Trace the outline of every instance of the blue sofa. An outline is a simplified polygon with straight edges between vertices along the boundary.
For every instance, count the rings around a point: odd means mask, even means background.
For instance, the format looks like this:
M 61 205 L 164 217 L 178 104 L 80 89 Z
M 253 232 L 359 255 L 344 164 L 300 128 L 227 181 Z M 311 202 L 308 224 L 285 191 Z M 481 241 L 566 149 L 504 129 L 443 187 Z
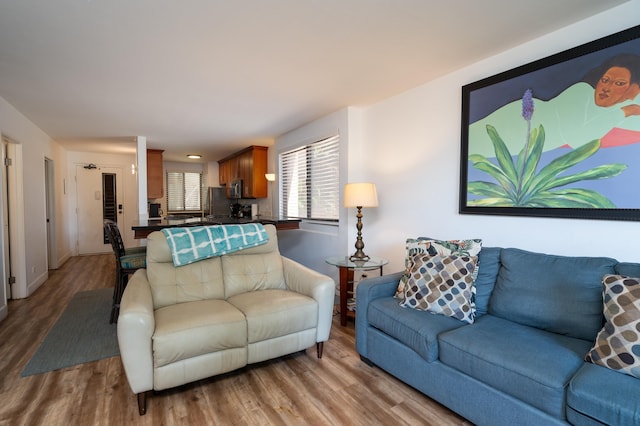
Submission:
M 585 354 L 590 350 L 603 324 L 602 278 L 606 273 L 640 277 L 640 264 L 622 263 L 608 257 L 569 257 L 535 253 L 513 248 L 484 247 L 479 254 L 479 269 L 476 281 L 476 318 L 474 323 L 468 324 L 453 318 L 424 311 L 401 307 L 394 295 L 402 272 L 361 281 L 356 290 L 356 348 L 363 361 L 379 367 L 474 423 L 480 425 L 532 425 L 563 424 L 586 425 L 640 425 L 640 379 L 584 361 Z

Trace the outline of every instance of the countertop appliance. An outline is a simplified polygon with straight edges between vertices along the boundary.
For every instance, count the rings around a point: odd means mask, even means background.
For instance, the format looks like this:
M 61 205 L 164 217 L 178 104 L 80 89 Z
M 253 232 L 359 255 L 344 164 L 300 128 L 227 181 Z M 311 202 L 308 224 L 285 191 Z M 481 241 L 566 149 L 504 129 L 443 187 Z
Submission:
M 231 213 L 231 217 L 236 218 L 252 218 L 252 205 L 244 205 L 237 203 L 235 203 L 230 206 Z
M 230 201 L 226 195 L 226 187 L 208 187 L 205 202 L 205 216 L 210 216 L 216 218 L 229 217 L 230 213 Z
M 232 203 L 230 207 L 230 212 L 231 212 L 230 216 L 234 218 L 239 218 L 243 217 L 242 209 L 242 205 L 238 203 Z
M 160 203 L 149 203 L 149 218 L 160 218 L 162 214 L 161 205 Z

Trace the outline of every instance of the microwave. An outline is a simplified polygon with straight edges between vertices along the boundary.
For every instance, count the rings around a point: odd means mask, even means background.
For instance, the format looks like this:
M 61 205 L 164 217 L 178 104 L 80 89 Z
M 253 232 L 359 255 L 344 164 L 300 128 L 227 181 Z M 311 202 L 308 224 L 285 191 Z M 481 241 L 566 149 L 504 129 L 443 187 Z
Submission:
M 231 181 L 228 187 L 227 196 L 229 198 L 242 198 L 242 180 L 238 179 L 238 180 Z

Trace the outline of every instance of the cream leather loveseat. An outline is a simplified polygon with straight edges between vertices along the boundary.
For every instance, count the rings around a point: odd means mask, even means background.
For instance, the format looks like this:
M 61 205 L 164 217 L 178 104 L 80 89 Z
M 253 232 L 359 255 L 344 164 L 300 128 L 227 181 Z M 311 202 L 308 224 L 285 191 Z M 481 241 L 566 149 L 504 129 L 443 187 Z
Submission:
M 179 267 L 174 266 L 166 236 L 161 232 L 154 232 L 148 236 L 147 269 L 139 270 L 131 277 L 122 299 L 117 327 L 119 347 L 127 379 L 132 390 L 138 397 L 139 414 L 146 413 L 146 396 L 149 390 L 162 390 L 230 371 L 254 363 L 300 351 L 316 344 L 318 358 L 322 356 L 323 341 L 328 340 L 331 326 L 335 287 L 334 280 L 279 255 L 276 230 L 272 225 L 264 225 L 269 239 L 266 244 Z

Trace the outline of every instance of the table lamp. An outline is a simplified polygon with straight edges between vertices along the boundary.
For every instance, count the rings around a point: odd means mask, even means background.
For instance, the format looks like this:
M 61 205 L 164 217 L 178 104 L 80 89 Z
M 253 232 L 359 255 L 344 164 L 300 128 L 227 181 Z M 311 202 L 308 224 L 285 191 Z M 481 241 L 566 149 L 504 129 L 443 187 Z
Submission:
M 375 184 L 371 183 L 347 183 L 344 188 L 344 196 L 343 201 L 344 207 L 357 207 L 357 237 L 355 245 L 356 251 L 349 259 L 352 261 L 365 261 L 371 259 L 363 252 L 364 244 L 362 238 L 362 214 L 361 209 L 364 207 L 378 207 L 378 202 L 376 188 Z

